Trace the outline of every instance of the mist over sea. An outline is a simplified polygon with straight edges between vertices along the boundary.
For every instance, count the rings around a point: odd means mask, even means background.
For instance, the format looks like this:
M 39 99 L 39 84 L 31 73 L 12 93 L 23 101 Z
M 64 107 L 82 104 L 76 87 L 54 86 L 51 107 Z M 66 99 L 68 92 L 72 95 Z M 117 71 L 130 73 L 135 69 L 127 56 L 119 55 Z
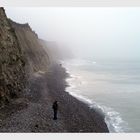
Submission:
M 69 87 L 65 88 L 68 92 L 77 98 L 87 103 L 91 107 L 93 107 L 101 111 L 105 114 L 105 120 L 108 126 L 110 132 L 140 132 L 140 61 L 112 61 L 108 60 L 100 61 L 102 60 L 77 59 L 68 60 L 63 62 L 63 66 L 67 69 L 67 72 L 71 75 L 67 80 Z

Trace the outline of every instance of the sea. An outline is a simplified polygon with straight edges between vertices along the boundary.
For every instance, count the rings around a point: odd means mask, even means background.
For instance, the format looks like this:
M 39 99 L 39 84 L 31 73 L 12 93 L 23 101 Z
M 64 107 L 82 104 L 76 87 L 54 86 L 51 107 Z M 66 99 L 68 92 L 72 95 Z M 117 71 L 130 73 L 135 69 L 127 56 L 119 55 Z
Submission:
M 126 61 L 118 60 L 120 61 L 112 60 L 104 60 L 84 59 L 72 59 L 70 60 L 62 61 L 62 66 L 65 67 L 70 76 L 66 79 L 68 86 L 66 89 L 70 94 L 85 103 L 92 108 L 98 109 L 100 111 L 105 114 L 105 121 L 107 125 L 110 132 L 115 133 L 140 132 L 140 61 Z

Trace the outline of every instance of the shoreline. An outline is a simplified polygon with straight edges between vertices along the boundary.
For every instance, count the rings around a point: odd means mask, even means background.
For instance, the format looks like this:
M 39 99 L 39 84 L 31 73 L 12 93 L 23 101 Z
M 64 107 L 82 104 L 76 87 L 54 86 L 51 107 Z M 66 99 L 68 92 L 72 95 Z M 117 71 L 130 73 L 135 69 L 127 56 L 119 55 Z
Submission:
M 94 110 L 96 110 L 98 114 L 103 116 L 104 118 L 104 122 L 106 123 L 108 131 L 110 132 L 108 133 L 112 132 L 116 132 L 115 128 L 114 127 L 113 131 L 109 129 L 110 121 L 109 123 L 106 119 L 107 115 L 106 117 L 106 111 L 105 113 L 103 107 L 94 102 L 90 99 L 82 95 L 76 94 L 72 92 L 72 94 L 70 90 L 69 92 L 69 88 L 71 88 L 71 86 L 69 82 L 68 81 L 73 78 L 73 74 L 72 76 L 71 74 L 67 69 L 66 67 L 63 67 L 65 70 L 68 76 L 65 78 L 66 82 L 67 84 L 68 82 L 68 86 L 66 83 L 65 91 L 70 95 L 77 99 L 79 101 L 86 104 L 86 105 Z
M 66 125 L 67 123 L 68 132 L 103 132 L 109 132 L 107 125 L 104 118 L 105 118 L 104 114 L 102 114 L 95 109 L 89 107 L 88 104 L 87 104 L 73 96 L 65 90 L 66 87 L 71 85 L 67 85 L 66 78 L 70 77 L 69 73 L 67 73 L 65 68 L 61 66 L 57 65 L 55 65 L 54 68 L 51 69 L 55 70 L 52 72 L 54 73 L 58 76 L 57 79 L 54 80 L 56 82 L 53 84 L 49 84 L 49 81 L 50 83 L 51 79 L 49 79 L 48 84 L 50 92 L 51 93 L 56 97 L 54 97 L 60 104 L 61 105 L 65 105 L 65 108 L 64 106 L 60 106 L 63 108 L 59 111 L 64 115 L 62 116 L 66 116 L 65 119 L 64 118 Z M 57 86 L 52 88 L 51 86 L 56 84 Z M 56 92 L 56 91 L 60 92 L 62 93 L 58 95 Z M 62 83 L 58 80 L 59 79 L 63 80 L 62 81 Z

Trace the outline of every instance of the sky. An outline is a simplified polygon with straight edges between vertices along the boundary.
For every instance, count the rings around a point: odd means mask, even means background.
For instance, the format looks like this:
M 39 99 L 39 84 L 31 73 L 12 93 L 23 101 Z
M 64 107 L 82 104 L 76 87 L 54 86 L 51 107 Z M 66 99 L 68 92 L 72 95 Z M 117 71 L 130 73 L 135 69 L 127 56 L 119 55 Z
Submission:
M 125 7 L 126 8 L 112 7 L 53 7 L 27 7 L 29 8 L 23 7 L 5 7 L 6 11 L 8 17 L 17 22 L 22 23 L 29 23 L 32 28 L 39 36 L 41 38 L 48 41 L 56 41 L 59 45 L 63 44 L 62 47 L 69 47 L 77 57 L 83 58 L 104 59 L 140 60 L 140 7 L 131 8 Z

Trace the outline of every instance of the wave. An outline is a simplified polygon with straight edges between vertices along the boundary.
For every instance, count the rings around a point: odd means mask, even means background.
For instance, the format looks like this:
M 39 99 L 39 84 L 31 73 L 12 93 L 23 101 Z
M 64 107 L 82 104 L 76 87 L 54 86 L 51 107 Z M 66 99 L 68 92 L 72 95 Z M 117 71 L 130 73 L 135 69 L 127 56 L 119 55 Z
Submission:
M 98 103 L 94 102 L 86 97 L 85 97 L 81 95 L 79 95 L 73 92 L 70 92 L 69 90 L 65 90 L 74 97 L 81 101 L 85 103 L 90 107 L 98 110 L 98 111 L 103 113 L 104 115 L 105 113 L 105 121 L 108 127 L 109 131 L 110 132 L 114 132 L 118 133 L 125 132 L 129 132 L 130 128 L 127 127 L 127 123 L 122 119 L 120 114 L 112 109 L 112 108 L 104 106 L 105 105 L 101 105 Z
M 98 111 L 103 113 L 104 115 L 105 113 L 105 121 L 108 127 L 109 131 L 109 132 L 114 133 L 118 133 L 130 131 L 129 130 L 128 126 L 127 128 L 127 123 L 122 120 L 124 119 L 122 119 L 120 114 L 119 113 L 115 111 L 111 108 L 101 105 L 97 104 L 99 103 L 94 102 L 91 100 L 81 95 L 75 94 L 74 92 L 70 92 L 69 90 L 66 91 L 70 93 L 69 94 L 73 95 L 72 96 L 85 103 L 90 107 L 98 110 Z
M 100 112 L 102 112 L 105 116 L 105 121 L 108 127 L 109 131 L 109 132 L 113 133 L 117 133 L 130 132 L 131 129 L 129 128 L 127 123 L 123 120 L 119 112 L 115 111 L 113 108 L 109 107 L 106 106 L 100 103 L 98 103 L 90 99 L 85 96 L 79 94 L 80 92 L 81 91 L 76 88 L 76 86 L 77 85 L 71 84 L 75 82 L 71 82 L 78 78 L 78 76 L 72 75 L 70 73 L 68 69 L 66 68 L 67 73 L 69 73 L 70 77 L 66 79 L 66 81 L 69 85 L 70 86 L 66 88 L 66 91 L 73 96 L 79 100 L 87 104 L 88 106 L 97 110 Z

